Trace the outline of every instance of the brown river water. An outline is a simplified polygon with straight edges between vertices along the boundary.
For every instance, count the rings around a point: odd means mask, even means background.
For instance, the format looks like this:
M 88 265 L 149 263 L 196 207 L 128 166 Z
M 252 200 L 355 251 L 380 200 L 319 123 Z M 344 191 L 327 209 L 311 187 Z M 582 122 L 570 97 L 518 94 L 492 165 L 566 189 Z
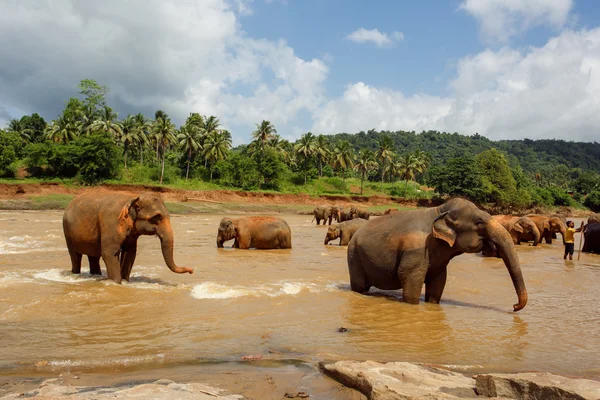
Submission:
M 172 216 L 175 239 L 175 258 L 178 265 L 195 267 L 194 275 L 178 275 L 169 271 L 162 259 L 158 238 L 141 237 L 131 282 L 118 286 L 104 277 L 90 277 L 85 257 L 80 277 L 72 274 L 62 231 L 62 212 L 6 212 L 0 212 L 0 376 L 28 376 L 40 372 L 57 374 L 64 371 L 111 372 L 151 371 L 205 363 L 239 362 L 245 355 L 263 355 L 262 363 L 283 367 L 288 363 L 346 359 L 435 363 L 463 372 L 538 370 L 600 380 L 600 256 L 582 253 L 580 261 L 564 262 L 562 240 L 534 247 L 523 245 L 517 247 L 530 300 L 526 308 L 517 313 L 510 312 L 517 298 L 502 260 L 467 253 L 454 259 L 449 266 L 449 276 L 441 305 L 421 304 L 417 306 L 402 304 L 400 293 L 375 291 L 371 297 L 349 291 L 345 247 L 322 245 L 326 229 L 310 223 L 311 216 L 283 215 L 292 228 L 293 249 L 267 251 L 223 249 L 216 248 L 216 232 L 221 215 Z

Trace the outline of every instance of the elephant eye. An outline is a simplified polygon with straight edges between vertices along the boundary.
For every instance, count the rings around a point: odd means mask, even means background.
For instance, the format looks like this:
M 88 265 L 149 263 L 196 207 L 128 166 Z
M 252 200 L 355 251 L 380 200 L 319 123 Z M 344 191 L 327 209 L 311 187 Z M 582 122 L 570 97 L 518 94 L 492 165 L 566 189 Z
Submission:
M 479 219 L 475 221 L 475 225 L 479 226 L 477 227 L 482 227 L 484 224 L 483 220 Z
M 162 218 L 162 215 L 159 213 L 150 218 L 149 221 L 150 222 L 153 224 L 158 224 Z

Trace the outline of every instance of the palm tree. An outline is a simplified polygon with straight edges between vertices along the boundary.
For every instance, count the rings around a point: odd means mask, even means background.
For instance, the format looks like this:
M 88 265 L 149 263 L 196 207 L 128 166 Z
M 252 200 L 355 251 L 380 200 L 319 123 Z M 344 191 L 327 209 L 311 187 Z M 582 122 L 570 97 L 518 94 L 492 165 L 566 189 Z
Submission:
M 231 146 L 231 138 L 219 131 L 214 131 L 207 136 L 205 141 L 204 150 L 205 158 L 210 161 L 210 180 L 212 181 L 214 165 L 219 161 L 225 159 L 229 150 Z
M 354 167 L 361 175 L 361 189 L 360 194 L 363 195 L 363 184 L 366 176 L 369 172 L 377 167 L 377 163 L 374 159 L 374 154 L 371 150 L 362 148 L 360 151 Z
M 175 127 L 168 117 L 164 118 L 161 117 L 156 120 L 153 125 L 153 133 L 155 138 L 157 142 L 157 145 L 160 150 L 161 171 L 160 184 L 162 184 L 164 174 L 165 156 L 166 150 L 168 146 L 176 140 L 175 135 Z
M 393 154 L 393 143 L 390 137 L 385 135 L 380 138 L 378 145 L 378 149 L 376 155 L 377 159 L 381 161 L 381 189 L 383 192 L 383 184 L 385 169 L 385 163 L 392 158 Z
M 414 179 L 415 173 L 419 167 L 419 163 L 413 154 L 408 153 L 403 156 L 399 161 L 399 176 L 405 180 L 404 196 L 406 196 L 408 181 Z
M 264 156 L 264 150 L 266 145 L 272 138 L 277 132 L 274 126 L 267 120 L 263 120 L 260 125 L 256 124 L 257 130 L 252 133 L 253 138 L 257 140 L 260 144 L 261 151 L 261 155 Z
M 316 143 L 316 138 L 310 131 L 300 138 L 298 142 L 294 147 L 294 152 L 304 160 L 304 185 L 307 181 L 307 174 L 311 158 L 315 155 L 317 150 Z
M 100 112 L 100 117 L 89 125 L 89 128 L 87 129 L 88 133 L 92 132 L 96 132 L 103 131 L 112 134 L 115 138 L 119 138 L 122 134 L 122 128 L 121 124 L 117 121 L 118 115 L 117 113 L 113 112 L 112 108 L 105 106 Z
M 192 123 L 190 124 L 186 124 L 181 127 L 179 132 L 177 136 L 179 142 L 179 146 L 186 152 L 188 156 L 186 172 L 186 180 L 188 180 L 190 164 L 193 154 L 199 150 L 201 150 L 200 140 L 200 136 L 201 128 Z
M 327 159 L 330 155 L 331 151 L 330 149 L 330 145 L 327 139 L 324 135 L 319 135 L 316 140 L 316 154 L 319 166 L 319 176 L 322 177 L 322 167 L 323 161 Z
M 421 174 L 422 174 L 426 171 L 429 166 L 431 162 L 431 155 L 428 153 L 426 153 L 419 149 L 417 149 L 413 154 L 417 164 L 415 172 Z
M 339 168 L 344 171 L 349 168 L 353 168 L 353 162 L 354 154 L 353 149 L 348 141 L 340 141 L 337 145 L 334 151 L 334 158 L 333 160 L 334 168 Z M 345 173 L 343 177 L 345 183 Z
M 121 123 L 121 127 L 122 133 L 119 138 L 124 148 L 123 152 L 124 160 L 124 166 L 126 170 L 128 168 L 127 163 L 127 157 L 130 147 L 136 145 L 140 140 L 141 131 L 140 131 L 135 119 L 132 115 L 128 115 Z
M 205 117 L 204 122 L 201 139 L 200 142 L 203 146 L 207 138 L 211 135 L 215 136 L 214 135 L 215 132 L 220 132 L 219 125 L 220 127 L 220 122 L 218 118 L 214 116 Z M 208 159 L 205 158 L 205 168 L 208 164 Z
M 47 139 L 57 143 L 66 143 L 73 140 L 79 136 L 80 128 L 79 122 L 71 116 L 62 114 L 57 119 L 52 121 L 52 123 L 47 126 L 45 131 Z
M 31 133 L 33 133 L 33 130 L 25 127 L 25 125 L 18 119 L 12 119 L 9 123 L 7 129 L 8 132 L 13 132 L 18 133 L 21 138 L 21 139 L 25 141 L 29 139 Z
M 142 113 L 139 113 L 134 116 L 135 123 L 139 133 L 138 138 L 139 149 L 140 155 L 140 164 L 143 165 L 143 157 L 144 145 L 150 144 L 151 127 L 150 123 Z

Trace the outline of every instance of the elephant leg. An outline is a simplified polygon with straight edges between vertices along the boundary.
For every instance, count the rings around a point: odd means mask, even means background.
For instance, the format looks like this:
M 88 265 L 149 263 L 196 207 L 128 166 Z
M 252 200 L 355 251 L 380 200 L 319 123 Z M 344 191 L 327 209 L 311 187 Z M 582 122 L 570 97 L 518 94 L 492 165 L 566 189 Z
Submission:
M 116 242 L 114 238 L 110 236 L 106 237 L 103 236 L 101 239 L 103 243 L 102 252 L 102 258 L 106 266 L 107 270 L 107 274 L 109 278 L 116 282 L 120 284 L 122 280 L 121 275 L 121 265 L 119 257 L 121 253 L 121 248 L 123 244 Z
M 427 270 L 428 260 L 423 260 L 423 255 L 421 251 L 410 254 L 404 255 L 400 263 L 398 270 L 398 277 L 401 283 L 403 302 L 411 304 L 419 304 L 422 288 L 425 281 L 425 277 Z
M 88 259 L 90 267 L 90 274 L 95 275 L 101 275 L 100 258 L 101 257 L 96 257 L 88 256 Z
M 76 252 L 69 249 L 70 256 L 72 265 L 72 273 L 76 274 L 80 274 L 81 270 L 81 268 L 82 254 L 80 254 Z
M 340 241 L 339 245 L 342 246 L 347 246 L 349 242 L 348 235 L 343 232 L 340 235 Z
M 251 246 L 251 238 L 247 238 L 239 236 L 237 236 L 235 240 L 237 244 L 237 248 L 244 249 L 249 249 Z
M 136 257 L 137 247 L 137 243 L 135 243 L 122 251 L 120 263 L 121 271 L 121 278 L 127 281 L 129 281 L 130 274 Z
M 328 218 L 328 225 L 330 226 L 332 222 L 332 218 L 331 214 Z
M 76 252 L 72 247 L 69 240 L 67 239 L 66 244 L 67 242 L 68 251 L 70 256 L 72 267 L 72 273 L 76 274 L 80 274 L 81 270 L 81 268 L 82 254 Z
M 430 303 L 439 304 L 442 294 L 444 290 L 447 278 L 447 267 L 445 266 L 441 268 L 430 269 L 427 274 L 425 280 L 426 293 L 425 294 L 425 301 Z

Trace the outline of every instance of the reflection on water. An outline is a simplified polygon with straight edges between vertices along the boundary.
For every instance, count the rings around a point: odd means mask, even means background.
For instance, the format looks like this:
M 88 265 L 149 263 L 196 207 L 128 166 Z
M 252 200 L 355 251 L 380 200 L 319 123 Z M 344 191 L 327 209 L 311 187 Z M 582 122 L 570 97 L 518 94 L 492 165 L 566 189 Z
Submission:
M 518 246 L 530 304 L 518 313 L 509 312 L 517 299 L 502 260 L 470 254 L 454 258 L 449 267 L 448 281 L 441 305 L 422 304 L 415 306 L 400 303 L 400 292 L 373 290 L 368 297 L 349 291 L 345 248 L 322 245 L 326 229 L 311 225 L 309 216 L 285 215 L 293 230 L 293 250 L 253 251 L 215 248 L 215 234 L 221 215 L 173 216 L 177 263 L 196 268 L 194 275 L 172 274 L 163 262 L 157 238 L 141 237 L 131 281 L 118 286 L 105 277 L 89 276 L 86 260 L 81 275 L 70 274 L 70 264 L 61 230 L 61 212 L 0 213 L 0 370 L 57 369 L 79 368 L 87 370 L 151 368 L 200 360 L 235 361 L 248 354 L 262 354 L 265 361 L 276 359 L 373 359 L 383 361 L 411 361 L 443 364 L 469 371 L 538 370 L 600 378 L 597 362 L 600 345 L 600 312 L 596 304 L 600 290 L 600 256 L 583 254 L 580 262 L 563 262 L 560 240 L 552 245 Z

